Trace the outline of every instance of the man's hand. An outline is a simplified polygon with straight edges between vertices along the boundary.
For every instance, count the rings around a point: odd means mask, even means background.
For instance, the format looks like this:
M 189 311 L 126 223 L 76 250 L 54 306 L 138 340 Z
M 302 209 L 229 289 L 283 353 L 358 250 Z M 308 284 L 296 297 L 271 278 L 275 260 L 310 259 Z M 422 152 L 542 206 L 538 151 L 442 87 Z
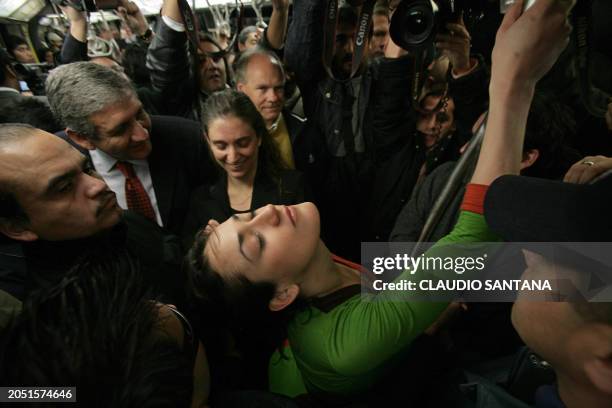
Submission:
M 577 184 L 586 184 L 592 181 L 600 175 L 609 170 L 612 169 L 612 158 L 601 156 L 588 156 L 573 164 L 564 177 L 564 182 L 567 182 Z
M 59 6 L 63 13 L 64 13 L 71 23 L 81 21 L 86 21 L 86 20 L 85 16 L 86 12 L 80 11 L 71 6 Z
M 70 6 L 60 6 L 60 8 L 64 14 L 68 19 L 70 23 L 70 33 L 72 37 L 81 42 L 87 42 L 87 24 L 86 13 L 78 10 Z
M 447 33 L 437 35 L 435 45 L 441 53 L 449 58 L 455 75 L 460 76 L 469 71 L 472 67 L 470 60 L 470 55 L 471 37 L 464 24 L 462 16 L 458 22 L 446 24 Z
M 536 0 L 535 4 L 522 14 L 523 1 L 516 2 L 507 12 L 497 33 L 495 45 L 492 54 L 492 67 L 491 84 L 505 85 L 520 84 L 531 87 L 548 72 L 568 43 L 571 27 L 567 18 L 575 0 Z
M 119 6 L 117 10 L 119 14 L 128 25 L 133 32 L 139 36 L 145 34 L 149 28 L 148 23 L 146 19 L 136 3 L 132 1 L 126 0 L 119 0 Z

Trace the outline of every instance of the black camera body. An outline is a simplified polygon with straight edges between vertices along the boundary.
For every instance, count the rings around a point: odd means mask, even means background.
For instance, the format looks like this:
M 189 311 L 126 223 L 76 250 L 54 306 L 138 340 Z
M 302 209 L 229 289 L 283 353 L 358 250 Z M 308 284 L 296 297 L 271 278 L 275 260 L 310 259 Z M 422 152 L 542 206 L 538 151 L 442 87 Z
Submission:
M 479 19 L 484 13 L 484 7 L 483 0 L 403 0 L 398 6 L 392 18 L 390 28 L 390 35 L 394 42 L 404 49 L 413 51 L 426 49 L 432 46 L 435 39 L 436 34 L 446 32 L 446 23 L 457 22 L 462 14 L 466 22 Z
M 99 10 L 110 10 L 115 9 L 119 6 L 119 2 L 116 0 L 50 0 L 55 4 L 59 6 L 69 6 L 81 11 L 93 12 Z

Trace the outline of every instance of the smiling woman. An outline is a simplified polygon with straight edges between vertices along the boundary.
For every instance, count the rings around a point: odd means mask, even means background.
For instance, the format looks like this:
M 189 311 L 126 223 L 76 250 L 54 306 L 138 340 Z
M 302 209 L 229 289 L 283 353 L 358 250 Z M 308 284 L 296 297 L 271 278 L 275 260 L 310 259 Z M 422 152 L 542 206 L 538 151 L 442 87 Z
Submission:
M 224 221 L 234 214 L 247 213 L 255 208 L 268 204 L 296 204 L 304 201 L 304 182 L 300 172 L 284 168 L 277 148 L 267 130 L 263 119 L 251 101 L 245 94 L 229 90 L 210 95 L 203 109 L 203 131 L 212 157 L 222 171 L 213 186 L 201 186 L 192 193 L 191 203 L 183 231 L 184 240 L 188 243 L 192 241 L 195 233 L 212 219 L 220 222 Z

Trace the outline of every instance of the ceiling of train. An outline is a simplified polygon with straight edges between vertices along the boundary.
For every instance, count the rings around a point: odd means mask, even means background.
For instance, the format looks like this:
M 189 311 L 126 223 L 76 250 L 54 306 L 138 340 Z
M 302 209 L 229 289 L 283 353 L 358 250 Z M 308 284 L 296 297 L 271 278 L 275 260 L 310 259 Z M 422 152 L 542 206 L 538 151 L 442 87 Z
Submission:
M 0 0 L 0 18 L 5 18 L 10 20 L 23 21 L 28 21 L 39 13 L 46 4 L 46 0 Z M 162 0 L 133 0 L 146 15 L 153 15 L 158 13 L 161 7 Z M 224 4 L 234 4 L 233 0 L 195 0 L 195 5 L 196 9 L 200 9 L 215 5 Z M 193 4 L 194 0 L 188 0 L 189 4 Z M 243 3 L 250 3 L 250 1 L 243 1 Z

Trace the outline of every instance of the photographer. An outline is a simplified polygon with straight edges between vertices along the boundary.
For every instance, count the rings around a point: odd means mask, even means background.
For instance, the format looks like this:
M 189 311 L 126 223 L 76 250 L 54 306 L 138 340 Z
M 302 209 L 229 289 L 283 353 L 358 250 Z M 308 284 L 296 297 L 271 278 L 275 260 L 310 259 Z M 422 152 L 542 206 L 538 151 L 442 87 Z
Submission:
M 393 93 L 387 97 L 407 96 L 410 82 L 410 62 L 409 58 L 387 59 L 370 63 L 364 59 L 359 67 L 355 67 L 356 75 L 350 79 L 354 50 L 353 40 L 358 24 L 358 14 L 355 8 L 345 5 L 338 9 L 338 21 L 335 33 L 324 33 L 335 38 L 335 45 L 331 65 L 326 70 L 322 63 L 324 34 L 321 28 L 325 13 L 325 2 L 318 0 L 296 0 L 294 4 L 293 19 L 288 31 L 285 49 L 285 59 L 289 70 L 293 71 L 303 98 L 304 112 L 308 119 L 324 137 L 331 160 L 328 176 L 320 187 L 328 201 L 321 204 L 323 229 L 329 232 L 323 237 L 333 252 L 347 258 L 355 260 L 359 258 L 360 242 L 359 226 L 353 220 L 360 218 L 360 201 L 369 194 L 374 156 L 370 112 L 373 90 L 384 88 Z M 363 47 L 367 50 L 368 44 L 366 31 Z
M 471 125 L 485 108 L 487 102 L 488 70 L 479 56 L 470 55 L 470 36 L 461 17 L 458 22 L 446 23 L 444 32 L 438 32 L 433 43 L 440 55 L 423 74 L 427 76 L 417 113 L 411 102 L 411 77 L 407 78 L 399 93 L 386 81 L 372 91 L 372 138 L 376 147 L 376 157 L 373 187 L 364 210 L 363 218 L 367 220 L 362 233 L 362 241 L 383 241 L 387 240 L 397 217 L 404 205 L 409 199 L 418 180 L 446 161 L 456 159 L 459 155 L 459 149 L 469 138 Z M 390 39 L 386 53 L 387 58 L 408 54 Z

